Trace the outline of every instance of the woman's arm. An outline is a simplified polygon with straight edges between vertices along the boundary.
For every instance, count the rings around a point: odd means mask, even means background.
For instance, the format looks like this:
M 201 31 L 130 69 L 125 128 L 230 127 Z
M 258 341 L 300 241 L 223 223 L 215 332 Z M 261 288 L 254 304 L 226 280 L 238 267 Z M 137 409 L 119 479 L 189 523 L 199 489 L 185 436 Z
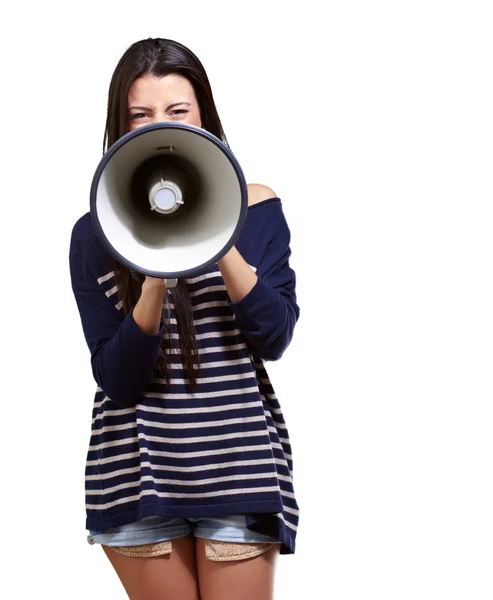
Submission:
M 289 264 L 290 251 L 290 232 L 282 211 L 280 203 L 274 203 L 263 213 L 269 221 L 262 223 L 262 233 L 259 233 L 259 223 L 252 222 L 245 234 L 254 238 L 248 243 L 261 246 L 261 257 L 255 273 L 235 246 L 218 263 L 230 300 L 230 305 L 235 315 L 236 324 L 246 338 L 253 353 L 266 360 L 276 360 L 280 358 L 290 343 L 300 312 L 296 299 L 296 274 Z M 263 211 L 266 209 L 258 207 L 253 210 Z
M 121 407 L 129 407 L 134 405 L 151 380 L 158 355 L 165 326 L 161 322 L 163 296 L 165 292 L 164 283 L 157 281 L 143 286 L 142 294 L 131 312 L 126 316 L 116 308 L 114 303 L 105 293 L 91 267 L 92 263 L 97 262 L 104 251 L 94 235 L 84 239 L 79 238 L 76 225 L 72 234 L 70 249 L 70 270 L 73 290 L 78 307 L 85 338 L 91 354 L 91 364 L 95 380 L 109 398 Z
M 251 290 L 257 282 L 257 277 L 250 267 L 245 261 L 234 246 L 223 258 L 218 261 L 218 266 L 221 272 L 229 297 L 232 302 L 237 302 L 243 299 Z M 270 187 L 259 184 L 248 184 L 248 205 L 252 206 L 267 199 L 276 197 L 275 193 Z
M 133 310 L 133 318 L 141 330 L 148 335 L 154 335 L 158 334 L 161 328 L 161 323 L 163 300 L 167 290 L 164 279 L 153 278 L 147 276 L 142 284 L 141 295 Z
M 221 272 L 229 297 L 232 302 L 238 302 L 244 298 L 254 287 L 258 278 L 251 268 L 242 257 L 234 245 L 233 247 L 223 258 L 218 261 L 218 266 Z

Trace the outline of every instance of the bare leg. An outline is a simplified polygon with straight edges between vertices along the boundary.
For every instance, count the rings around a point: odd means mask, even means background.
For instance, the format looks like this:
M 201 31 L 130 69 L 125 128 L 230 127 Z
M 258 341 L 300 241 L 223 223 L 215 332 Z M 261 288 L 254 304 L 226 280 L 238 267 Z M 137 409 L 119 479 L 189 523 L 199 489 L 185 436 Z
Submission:
M 275 568 L 280 545 L 276 544 L 264 553 L 254 557 L 241 560 L 218 562 L 210 560 L 206 557 L 205 550 L 206 539 L 196 538 L 196 558 L 201 600 L 258 600 L 273 600 L 274 594 Z
M 172 540 L 172 553 L 152 558 L 125 556 L 114 551 L 108 546 L 102 546 L 126 591 L 130 600 L 200 600 L 195 559 L 195 540 L 193 536 L 189 535 Z

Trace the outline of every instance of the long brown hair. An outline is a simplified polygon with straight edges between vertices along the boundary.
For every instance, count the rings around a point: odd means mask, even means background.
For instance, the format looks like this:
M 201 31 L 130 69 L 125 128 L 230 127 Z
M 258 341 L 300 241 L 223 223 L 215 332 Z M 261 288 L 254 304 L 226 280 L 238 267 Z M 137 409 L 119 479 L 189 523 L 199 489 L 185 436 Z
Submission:
M 199 107 L 202 127 L 220 139 L 227 145 L 227 140 L 217 111 L 208 77 L 202 64 L 193 52 L 178 42 L 159 38 L 149 38 L 135 43 L 128 48 L 121 58 L 113 74 L 109 88 L 107 115 L 103 145 L 103 153 L 122 136 L 129 131 L 128 120 L 128 95 L 130 87 L 135 80 L 145 74 L 161 77 L 171 74 L 177 74 L 187 78 L 193 87 Z M 200 362 L 191 304 L 185 281 L 180 279 L 173 291 L 173 297 L 180 345 L 186 374 L 190 387 L 196 387 L 197 367 Z M 128 314 L 140 297 L 141 284 L 132 274 L 129 269 L 113 258 L 113 268 L 123 307 L 124 314 Z M 169 384 L 170 370 L 167 351 L 172 352 L 175 346 L 168 325 L 162 342 L 156 367 Z

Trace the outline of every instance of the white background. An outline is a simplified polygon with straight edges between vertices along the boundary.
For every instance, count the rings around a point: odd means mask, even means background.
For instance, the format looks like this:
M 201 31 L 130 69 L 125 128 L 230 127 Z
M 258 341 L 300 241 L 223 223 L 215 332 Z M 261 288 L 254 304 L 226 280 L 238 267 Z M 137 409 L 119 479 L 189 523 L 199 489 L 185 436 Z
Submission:
M 101 550 L 85 542 L 84 471 L 94 387 L 87 350 L 70 284 L 68 250 L 72 226 L 89 208 L 89 185 L 101 156 L 108 84 L 117 61 L 130 44 L 145 37 L 169 37 L 188 45 L 204 62 L 228 139 L 248 181 L 270 185 L 281 198 L 292 233 L 292 266 L 296 269 L 301 317 L 290 349 L 270 370 L 287 420 L 293 448 L 295 485 L 301 512 L 296 554 L 278 560 L 276 600 L 307 598 L 342 600 L 489 599 L 493 598 L 492 445 L 492 143 L 492 21 L 489 2 L 428 1 L 250 2 L 146 2 L 20 3 L 2 9 L 2 206 L 1 213 L 2 301 L 2 547 L 8 562 L 0 582 L 4 598 L 126 598 L 124 591 Z

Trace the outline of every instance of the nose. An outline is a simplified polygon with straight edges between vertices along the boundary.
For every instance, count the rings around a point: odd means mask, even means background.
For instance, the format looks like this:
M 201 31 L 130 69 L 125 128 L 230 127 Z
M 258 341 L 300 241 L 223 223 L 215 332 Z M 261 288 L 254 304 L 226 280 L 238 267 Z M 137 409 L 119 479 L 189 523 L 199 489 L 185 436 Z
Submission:
M 155 114 L 152 120 L 153 123 L 158 123 L 167 122 L 171 120 L 167 115 L 163 113 L 164 114 Z

